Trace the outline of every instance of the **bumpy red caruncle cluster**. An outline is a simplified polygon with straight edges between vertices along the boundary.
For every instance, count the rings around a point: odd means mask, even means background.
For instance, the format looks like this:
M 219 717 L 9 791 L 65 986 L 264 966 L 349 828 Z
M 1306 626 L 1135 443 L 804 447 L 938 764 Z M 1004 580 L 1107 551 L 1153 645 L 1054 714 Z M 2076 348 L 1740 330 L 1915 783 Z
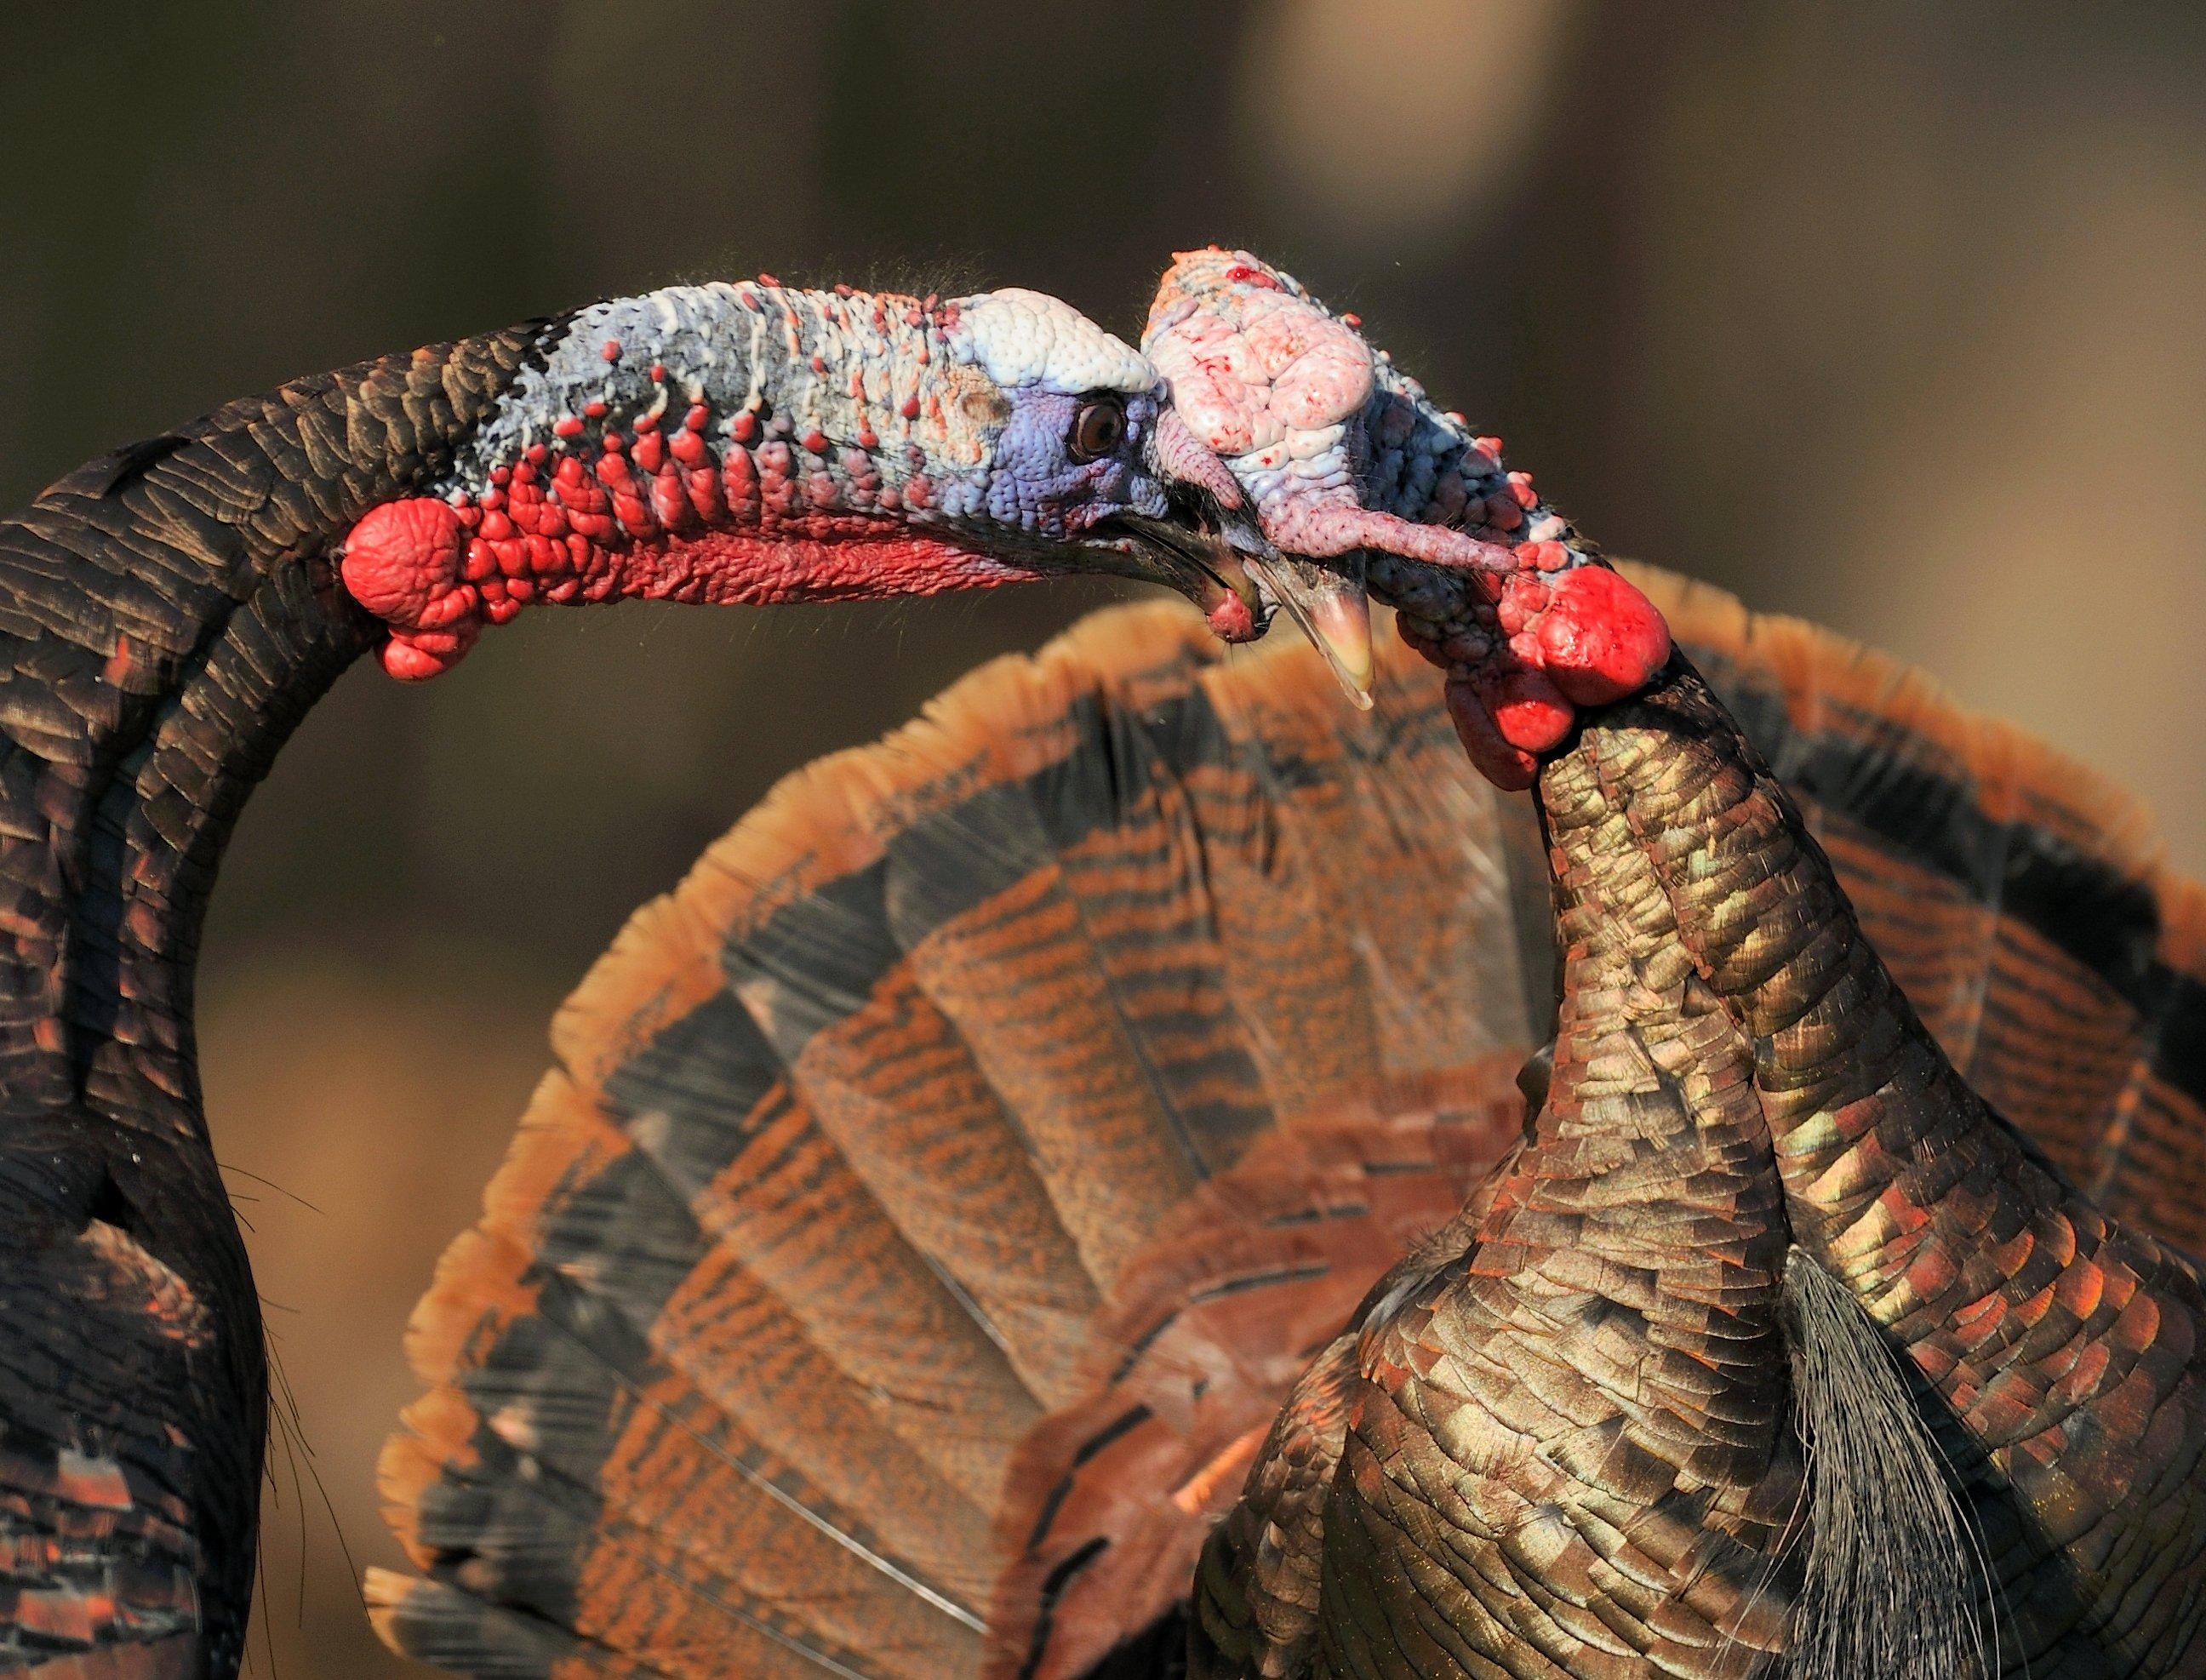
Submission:
M 887 485 L 870 450 L 841 448 L 828 471 L 829 444 L 815 427 L 795 441 L 768 436 L 753 413 L 738 413 L 726 425 L 721 447 L 707 445 L 708 409 L 693 404 L 671 427 L 647 412 L 624 431 L 605 428 L 584 453 L 581 423 L 558 422 L 565 450 L 533 443 L 513 464 L 492 468 L 480 494 L 400 499 L 370 510 L 349 535 L 341 572 L 350 593 L 391 627 L 381 662 L 392 676 L 415 681 L 440 674 L 468 651 L 486 624 L 504 623 L 531 602 L 562 605 L 641 597 L 713 605 L 927 593 L 1028 575 L 919 534 L 897 515 L 929 504 L 933 487 L 923 472 Z
M 1510 544 L 1505 540 L 1541 509 L 1528 474 L 1507 474 L 1507 506 L 1496 509 L 1497 496 L 1484 497 L 1483 522 L 1471 534 L 1501 539 L 1509 563 L 1447 575 L 1394 555 L 1373 553 L 1367 563 L 1373 591 L 1398 608 L 1397 626 L 1405 641 L 1446 672 L 1449 713 L 1473 762 L 1494 783 L 1512 791 L 1530 786 L 1540 755 L 1562 743 L 1576 722 L 1576 708 L 1612 703 L 1645 686 L 1669 658 L 1668 626 L 1637 587 L 1574 545 L 1551 535 Z M 1475 451 L 1499 464 L 1501 440 L 1482 437 Z M 1544 515 L 1538 528 L 1549 529 L 1553 516 Z

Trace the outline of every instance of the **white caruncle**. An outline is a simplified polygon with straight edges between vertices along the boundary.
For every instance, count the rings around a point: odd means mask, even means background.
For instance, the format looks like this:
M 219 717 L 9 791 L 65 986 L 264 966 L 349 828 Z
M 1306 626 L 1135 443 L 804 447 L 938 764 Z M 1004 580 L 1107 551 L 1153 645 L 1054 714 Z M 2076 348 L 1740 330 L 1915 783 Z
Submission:
M 1057 298 L 1024 289 L 1010 288 L 956 301 L 956 325 L 948 335 L 951 351 L 1005 389 L 1036 389 L 1070 395 L 1095 390 L 1110 390 L 1132 395 L 1148 392 L 1159 384 L 1158 370 L 1137 351 Z

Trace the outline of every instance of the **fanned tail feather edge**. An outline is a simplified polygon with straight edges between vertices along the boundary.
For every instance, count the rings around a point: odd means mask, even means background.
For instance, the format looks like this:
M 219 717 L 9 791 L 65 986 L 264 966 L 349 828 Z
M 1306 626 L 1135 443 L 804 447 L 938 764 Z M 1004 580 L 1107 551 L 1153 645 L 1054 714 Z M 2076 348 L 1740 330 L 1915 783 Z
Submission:
M 557 1056 L 474 1231 L 454 1244 L 414 1320 L 408 1352 L 428 1387 L 383 1461 L 392 1523 L 426 1581 L 378 1574 L 369 1587 L 378 1625 L 402 1651 L 469 1672 L 969 1673 L 997 1563 L 987 1540 L 1020 1440 L 1086 1386 L 1094 1312 L 1171 1212 L 1274 1123 L 1440 1077 L 1435 1046 L 1521 1044 L 1526 1016 L 1494 801 L 1464 772 L 1406 658 L 1393 704 L 1344 746 L 1324 697 L 1284 651 L 1231 662 L 1169 608 L 1095 620 L 1040 656 L 977 672 L 890 740 L 800 771 L 629 926 L 554 1024 Z M 1382 785 L 1407 736 L 1437 772 L 1408 791 Z

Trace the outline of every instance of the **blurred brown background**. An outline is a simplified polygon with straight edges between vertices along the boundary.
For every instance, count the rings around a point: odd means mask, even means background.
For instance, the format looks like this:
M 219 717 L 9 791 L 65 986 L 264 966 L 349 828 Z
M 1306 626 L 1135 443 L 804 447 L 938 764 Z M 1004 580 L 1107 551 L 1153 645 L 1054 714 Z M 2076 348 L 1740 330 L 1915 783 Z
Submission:
M 2206 12 L 2193 4 L 1761 6 L 1290 0 L 1243 6 L 987 3 L 270 4 L 111 9 L 10 7 L 0 20 L 0 492 L 12 506 L 83 458 L 294 374 L 671 280 L 774 271 L 790 280 L 1040 286 L 1131 334 L 1170 251 L 1212 240 L 1243 243 L 1293 269 L 1484 426 L 1601 541 L 1824 620 L 1930 666 L 1970 701 L 2028 722 L 2144 795 L 2187 867 L 2206 860 Z M 277 1453 L 254 1670 L 306 1676 L 396 1675 L 359 1616 L 349 1564 L 392 1558 L 370 1486 L 375 1446 L 413 1388 L 398 1355 L 399 1328 L 441 1245 L 465 1223 L 544 1058 L 543 1022 L 623 919 L 790 767 L 881 731 L 978 659 L 1033 643 L 1100 597 L 1065 593 L 759 616 L 656 607 L 528 615 L 426 690 L 355 670 L 310 720 L 244 821 L 207 938 L 203 1031 L 209 1111 L 247 1218 L 280 1354 L 329 1503 Z

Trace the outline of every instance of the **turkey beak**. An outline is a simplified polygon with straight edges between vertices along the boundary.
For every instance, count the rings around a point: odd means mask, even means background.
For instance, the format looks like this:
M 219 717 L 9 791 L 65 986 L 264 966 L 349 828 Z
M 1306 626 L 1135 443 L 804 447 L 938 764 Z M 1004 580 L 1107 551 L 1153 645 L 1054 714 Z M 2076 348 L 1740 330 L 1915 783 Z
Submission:
M 1262 532 L 1239 481 L 1224 462 L 1198 439 L 1173 409 L 1160 410 L 1150 439 L 1151 468 L 1167 486 L 1217 511 L 1222 537 L 1242 554 L 1244 571 L 1254 573 L 1265 610 L 1256 614 L 1254 633 L 1260 633 L 1273 605 L 1284 607 L 1319 651 L 1352 702 L 1361 709 L 1370 708 L 1373 656 L 1363 557 L 1360 551 L 1343 557 L 1337 571 L 1279 551 Z
M 1189 596 L 1202 611 L 1213 631 L 1227 641 L 1245 641 L 1263 634 L 1279 597 L 1255 581 L 1250 568 L 1280 558 L 1249 508 L 1239 481 L 1168 407 L 1160 411 L 1144 441 L 1145 466 L 1165 491 L 1174 516 L 1163 520 L 1124 515 L 1122 521 L 1141 536 L 1160 570 L 1156 579 Z
M 1129 569 L 1133 575 L 1172 588 L 1196 604 L 1213 633 L 1227 642 L 1248 641 L 1261 635 L 1268 626 L 1275 599 L 1253 576 L 1241 549 L 1241 535 L 1228 521 L 1224 530 L 1201 528 L 1221 521 L 1207 519 L 1157 520 L 1123 515 L 1115 522 L 1134 534 L 1136 564 Z M 1250 524 L 1248 533 L 1261 544 Z
M 1321 653 L 1350 701 L 1361 710 L 1372 708 L 1373 646 L 1364 554 L 1359 550 L 1342 558 L 1337 571 L 1296 557 L 1280 555 L 1267 561 L 1251 557 L 1248 563 L 1261 586 L 1288 613 Z

